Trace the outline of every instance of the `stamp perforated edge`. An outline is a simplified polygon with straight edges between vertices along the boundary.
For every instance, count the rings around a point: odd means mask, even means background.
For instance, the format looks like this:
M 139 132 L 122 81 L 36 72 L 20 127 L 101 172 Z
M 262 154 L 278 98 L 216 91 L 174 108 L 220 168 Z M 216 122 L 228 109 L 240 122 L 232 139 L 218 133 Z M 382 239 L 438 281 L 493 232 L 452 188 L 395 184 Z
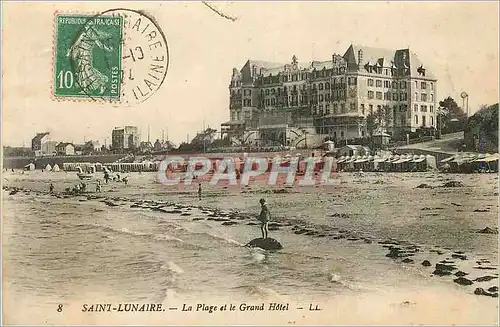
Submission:
M 50 94 L 52 101 L 57 102 L 91 103 L 101 103 L 120 104 L 124 103 L 123 98 L 121 93 L 119 99 L 106 99 L 98 97 L 83 96 L 83 97 L 68 96 L 60 97 L 56 96 L 54 87 L 55 83 L 56 60 L 57 44 L 57 17 L 60 15 L 86 15 L 97 16 L 103 13 L 100 11 L 80 12 L 55 10 L 53 20 L 53 35 L 52 50 Z M 125 37 L 125 19 L 123 19 L 122 34 L 122 50 L 120 53 L 121 68 L 124 69 L 124 60 L 122 59 L 123 51 L 123 40 Z M 121 85 L 120 92 L 124 91 L 123 90 L 124 81 L 121 81 Z

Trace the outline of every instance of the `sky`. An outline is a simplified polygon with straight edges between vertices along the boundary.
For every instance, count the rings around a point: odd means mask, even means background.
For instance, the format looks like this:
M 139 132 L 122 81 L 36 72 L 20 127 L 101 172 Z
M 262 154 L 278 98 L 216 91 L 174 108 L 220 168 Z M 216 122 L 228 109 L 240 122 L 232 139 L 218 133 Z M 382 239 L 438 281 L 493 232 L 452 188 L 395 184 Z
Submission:
M 166 138 L 178 144 L 192 137 L 206 125 L 220 130 L 220 124 L 229 120 L 229 84 L 233 67 L 240 69 L 248 59 L 289 63 L 295 54 L 300 62 L 329 59 L 333 53 L 344 54 L 351 43 L 392 49 L 409 48 L 438 79 L 438 100 L 452 96 L 461 106 L 460 93 L 465 90 L 469 95 L 469 107 L 473 113 L 480 105 L 498 103 L 498 2 L 240 2 L 230 3 L 209 2 L 216 8 L 227 15 L 237 17 L 236 22 L 222 18 L 200 2 L 157 2 L 37 3 L 3 3 L 2 80 L 2 145 L 19 146 L 30 146 L 30 140 L 37 132 L 50 131 L 52 140 L 81 143 L 85 140 L 96 140 L 110 144 L 112 128 L 124 125 L 134 125 L 140 127 L 142 140 L 147 140 L 148 125 L 152 141 L 162 137 L 162 129 Z M 117 6 L 144 10 L 158 22 L 167 39 L 170 57 L 169 69 L 163 85 L 153 96 L 144 102 L 131 106 L 114 106 L 108 103 L 57 101 L 51 96 L 55 11 L 71 13 L 97 13 Z

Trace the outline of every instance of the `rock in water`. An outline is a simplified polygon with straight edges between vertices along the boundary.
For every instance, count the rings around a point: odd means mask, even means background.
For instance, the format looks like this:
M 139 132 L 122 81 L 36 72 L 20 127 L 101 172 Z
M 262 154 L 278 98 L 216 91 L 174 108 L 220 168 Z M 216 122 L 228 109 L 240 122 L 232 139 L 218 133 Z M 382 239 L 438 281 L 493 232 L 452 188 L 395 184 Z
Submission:
M 250 241 L 247 245 L 247 246 L 252 247 L 258 247 L 265 250 L 279 250 L 283 248 L 282 246 L 276 239 L 270 238 L 265 239 L 261 238 L 257 238 Z

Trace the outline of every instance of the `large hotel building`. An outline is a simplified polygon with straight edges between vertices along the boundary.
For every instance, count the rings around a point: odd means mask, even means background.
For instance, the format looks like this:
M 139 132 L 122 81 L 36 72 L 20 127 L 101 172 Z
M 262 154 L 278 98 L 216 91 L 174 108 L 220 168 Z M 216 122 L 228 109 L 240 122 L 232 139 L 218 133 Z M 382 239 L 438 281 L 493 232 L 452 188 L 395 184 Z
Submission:
M 343 56 L 334 53 L 329 60 L 300 64 L 294 55 L 289 64 L 274 63 L 254 60 L 248 60 L 241 70 L 234 68 L 229 88 L 230 98 L 230 120 L 222 125 L 223 133 L 227 133 L 234 145 L 254 145 L 261 146 L 282 145 L 300 147 L 317 145 L 327 137 L 333 140 L 360 138 L 373 133 L 372 123 L 367 124 L 367 116 L 371 113 L 384 112 L 383 119 L 378 115 L 377 133 L 384 132 L 397 139 L 420 127 L 436 127 L 437 80 L 419 59 L 408 49 L 390 50 L 351 45 Z

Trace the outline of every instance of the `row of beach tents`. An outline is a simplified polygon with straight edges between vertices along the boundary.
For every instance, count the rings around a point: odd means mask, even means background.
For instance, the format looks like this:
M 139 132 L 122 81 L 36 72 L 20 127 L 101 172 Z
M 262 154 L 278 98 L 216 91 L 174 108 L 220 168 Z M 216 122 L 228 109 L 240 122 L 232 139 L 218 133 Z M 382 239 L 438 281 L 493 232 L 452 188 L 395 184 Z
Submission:
M 366 171 L 390 171 L 399 172 L 422 171 L 426 171 L 432 169 L 436 169 L 436 160 L 434 156 L 428 155 L 415 155 L 409 154 L 405 155 L 391 154 L 392 155 L 381 156 L 377 155 L 373 156 L 372 155 L 356 156 L 341 156 L 337 161 L 337 169 L 340 171 L 357 171 L 361 170 Z
M 499 153 L 488 153 L 484 154 L 470 153 L 460 153 L 456 155 L 451 156 L 440 161 L 442 165 L 444 171 L 451 172 L 465 173 L 482 172 L 498 172 Z

